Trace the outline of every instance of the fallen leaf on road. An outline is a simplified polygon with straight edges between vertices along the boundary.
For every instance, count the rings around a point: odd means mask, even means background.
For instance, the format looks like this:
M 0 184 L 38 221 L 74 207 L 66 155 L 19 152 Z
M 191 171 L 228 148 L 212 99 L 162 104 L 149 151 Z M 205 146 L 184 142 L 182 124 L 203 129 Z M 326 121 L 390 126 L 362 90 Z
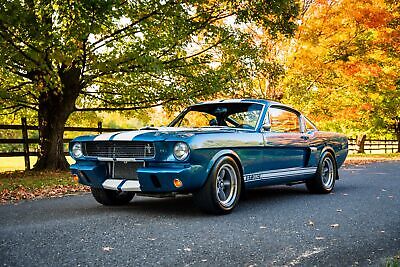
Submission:
M 331 224 L 330 226 L 333 228 L 338 228 L 339 226 L 339 224 L 335 223 L 337 224 Z

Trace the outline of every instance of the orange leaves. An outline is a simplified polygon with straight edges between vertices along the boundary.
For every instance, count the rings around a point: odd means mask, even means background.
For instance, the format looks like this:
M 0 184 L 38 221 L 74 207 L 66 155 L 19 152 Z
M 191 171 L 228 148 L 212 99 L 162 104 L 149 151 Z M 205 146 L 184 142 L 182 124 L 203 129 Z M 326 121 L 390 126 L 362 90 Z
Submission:
M 364 111 L 369 111 L 373 110 L 373 107 L 371 103 L 364 103 L 363 105 L 362 103 L 361 109 L 366 110 Z
M 355 131 L 368 131 L 372 132 L 387 131 L 387 126 L 383 121 L 394 116 L 398 115 L 398 109 L 394 108 L 400 101 L 400 95 L 398 91 L 398 73 L 400 73 L 400 25 L 396 22 L 400 21 L 400 5 L 383 0 L 315 0 L 301 19 L 302 23 L 292 47 L 286 62 L 287 70 L 284 82 L 286 102 L 301 109 L 307 114 L 312 114 L 321 127 L 328 130 Z
M 392 18 L 391 14 L 387 11 L 383 9 L 378 8 L 373 5 L 371 5 L 371 6 L 354 10 L 353 16 L 356 22 L 360 24 L 362 24 L 368 28 L 378 28 L 386 25 Z
M 382 72 L 382 68 L 378 65 L 375 63 L 368 63 L 361 61 L 355 61 L 351 62 L 345 62 L 342 64 L 340 64 L 343 72 L 346 75 L 350 76 L 359 75 L 367 77 L 373 76 L 371 77 L 379 77 L 379 76 Z M 360 79 L 361 82 L 364 79 Z

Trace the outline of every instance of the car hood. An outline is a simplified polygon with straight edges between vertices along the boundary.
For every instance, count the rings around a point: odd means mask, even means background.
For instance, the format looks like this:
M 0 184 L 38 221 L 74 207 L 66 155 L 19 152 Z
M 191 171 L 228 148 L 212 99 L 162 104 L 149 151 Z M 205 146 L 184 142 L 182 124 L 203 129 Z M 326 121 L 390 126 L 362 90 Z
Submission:
M 203 134 L 222 133 L 230 133 L 238 131 L 235 129 L 224 127 L 213 127 L 193 128 L 171 127 L 147 127 L 139 130 L 131 131 L 118 132 L 108 133 L 101 134 L 93 137 L 92 141 L 160 141 L 171 140 L 169 141 L 188 139 L 195 135 Z

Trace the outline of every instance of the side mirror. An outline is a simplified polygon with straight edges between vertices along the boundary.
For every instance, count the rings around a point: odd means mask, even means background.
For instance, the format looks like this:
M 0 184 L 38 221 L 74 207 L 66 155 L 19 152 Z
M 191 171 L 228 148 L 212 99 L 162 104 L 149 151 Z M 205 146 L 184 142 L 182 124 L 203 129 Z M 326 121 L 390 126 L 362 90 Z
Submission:
M 271 130 L 271 124 L 269 123 L 264 123 L 262 126 L 262 131 L 266 132 Z

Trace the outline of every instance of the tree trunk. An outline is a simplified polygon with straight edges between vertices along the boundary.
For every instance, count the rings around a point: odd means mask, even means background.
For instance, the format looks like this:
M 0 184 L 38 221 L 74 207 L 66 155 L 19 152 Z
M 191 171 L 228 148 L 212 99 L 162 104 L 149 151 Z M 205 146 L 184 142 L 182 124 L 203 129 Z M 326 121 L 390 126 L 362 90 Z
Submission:
M 75 108 L 75 102 L 80 92 L 80 69 L 74 68 L 66 70 L 60 70 L 59 74 L 62 84 L 62 90 L 47 90 L 41 93 L 39 97 L 39 109 L 38 113 L 39 127 L 39 147 L 40 147 L 38 160 L 34 167 L 35 170 L 67 170 L 69 165 L 64 155 L 64 148 L 63 137 L 65 124 L 68 118 Z
M 366 139 L 366 135 L 365 134 L 357 136 L 356 141 L 357 149 L 357 153 L 365 153 L 364 148 L 365 143 Z
M 38 116 L 39 120 L 39 142 L 40 148 L 38 161 L 33 168 L 37 170 L 64 170 L 68 169 L 69 165 L 64 155 L 63 140 L 64 127 L 66 120 L 68 117 L 63 107 L 53 104 L 57 101 L 60 104 L 59 97 L 46 98 L 44 95 L 39 108 L 39 112 Z M 52 103 L 48 102 L 52 101 Z
M 397 152 L 400 153 L 400 132 L 397 133 L 398 148 Z

